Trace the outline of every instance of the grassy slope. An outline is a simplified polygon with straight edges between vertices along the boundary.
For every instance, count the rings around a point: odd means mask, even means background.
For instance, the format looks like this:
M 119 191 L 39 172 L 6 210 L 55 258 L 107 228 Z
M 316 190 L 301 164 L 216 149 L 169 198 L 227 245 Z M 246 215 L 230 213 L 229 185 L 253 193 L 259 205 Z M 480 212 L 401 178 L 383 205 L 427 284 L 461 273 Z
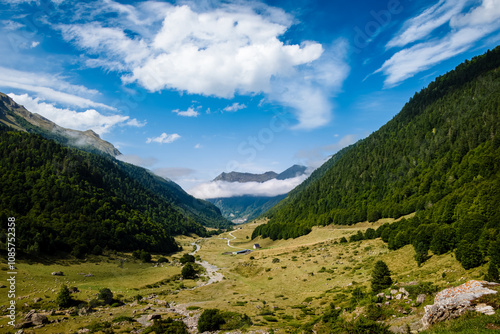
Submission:
M 43 297 L 41 309 L 56 308 L 49 301 L 54 300 L 61 285 L 76 286 L 82 291 L 75 296 L 81 300 L 91 300 L 100 288 L 109 287 L 115 294 L 122 294 L 124 299 L 140 294 L 144 297 L 154 292 L 166 301 L 205 308 L 216 308 L 248 314 L 254 323 L 253 328 L 279 328 L 290 331 L 319 315 L 330 302 L 345 308 L 353 287 L 360 287 L 368 291 L 370 272 L 373 265 L 379 258 L 387 263 L 396 282 L 422 281 L 431 282 L 442 288 L 468 280 L 480 278 L 487 269 L 480 267 L 466 272 L 450 253 L 440 256 L 434 256 L 418 269 L 413 259 L 414 251 L 410 245 L 396 251 L 390 251 L 380 239 L 343 244 L 333 244 L 343 236 L 348 237 L 358 231 L 377 226 L 391 220 L 381 220 L 374 224 L 362 223 L 351 226 L 332 226 L 316 228 L 309 234 L 298 239 L 273 241 L 266 239 L 257 241 L 263 248 L 248 255 L 237 256 L 222 254 L 236 249 L 227 246 L 227 239 L 215 238 L 199 240 L 202 247 L 198 254 L 205 260 L 218 266 L 225 277 L 222 282 L 193 290 L 184 290 L 172 294 L 182 283 L 187 287 L 197 284 L 191 280 L 172 282 L 158 288 L 145 287 L 180 273 L 180 267 L 171 265 L 155 268 L 150 264 L 141 264 L 130 259 L 120 269 L 119 258 L 127 257 L 114 255 L 110 258 L 101 258 L 99 263 L 86 262 L 77 264 L 63 261 L 49 264 L 19 264 L 18 295 L 24 298 L 17 305 L 25 311 L 33 308 L 33 297 Z M 79 328 L 93 320 L 108 321 L 119 315 L 124 315 L 137 317 L 144 305 L 133 307 L 127 306 L 103 310 L 86 317 L 70 317 L 76 319 L 48 326 L 35 332 L 54 333 Z M 392 315 L 391 324 L 399 326 L 419 319 L 423 313 L 423 304 L 406 316 L 398 311 L 398 307 L 410 307 L 402 303 L 386 309 Z M 232 247 L 251 248 L 255 241 L 246 239 L 260 222 L 244 225 L 232 234 L 238 238 L 231 242 Z M 176 240 L 188 251 L 194 238 L 181 237 Z M 51 272 L 58 270 L 65 272 L 64 277 L 50 276 Z M 0 305 L 7 305 L 6 294 L 0 294 Z M 94 273 L 94 277 L 86 278 L 78 273 Z M 6 325 L 7 319 L 2 318 L 0 324 Z M 424 304 L 433 302 L 429 296 Z M 320 272 L 322 267 L 332 272 Z M 266 310 L 274 314 L 264 316 Z M 279 258 L 279 263 L 272 263 L 275 258 Z M 232 239 L 227 233 L 221 236 Z M 21 306 L 25 301 L 29 307 Z M 446 278 L 441 276 L 446 270 Z M 303 311 L 296 305 L 302 305 Z M 133 315 L 133 310 L 139 312 Z

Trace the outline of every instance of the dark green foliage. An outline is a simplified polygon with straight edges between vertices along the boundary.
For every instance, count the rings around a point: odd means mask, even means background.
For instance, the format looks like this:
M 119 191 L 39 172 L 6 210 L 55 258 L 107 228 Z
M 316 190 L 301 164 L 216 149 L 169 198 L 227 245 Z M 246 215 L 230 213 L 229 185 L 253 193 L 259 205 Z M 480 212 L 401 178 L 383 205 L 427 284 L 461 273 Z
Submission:
M 341 309 L 336 309 L 334 304 L 332 303 L 331 302 L 329 308 L 325 310 L 321 319 L 323 323 L 331 323 L 331 324 L 335 323 L 338 319 L 341 313 L 342 313 Z
M 390 274 L 389 268 L 387 266 L 383 261 L 380 260 L 375 263 L 375 265 L 371 275 L 371 288 L 373 293 L 375 294 L 391 286 L 392 284 L 392 280 Z
M 143 333 L 147 334 L 153 332 L 157 334 L 187 334 L 189 333 L 188 329 L 186 325 L 183 321 L 178 320 L 174 320 L 170 317 L 164 320 L 154 320 L 153 325 L 147 328 Z
M 182 269 L 181 274 L 184 279 L 192 279 L 196 278 L 197 274 L 197 272 L 191 262 L 189 262 L 185 264 Z
M 215 331 L 220 329 L 221 325 L 225 323 L 220 311 L 217 309 L 205 309 L 201 315 L 198 321 L 198 328 L 199 332 L 210 331 Z
M 191 255 L 186 253 L 178 260 L 183 264 L 190 263 L 194 263 L 195 261 L 195 256 Z
M 499 271 L 498 270 L 497 265 L 493 263 L 490 261 L 488 268 L 488 271 L 484 278 L 486 281 L 500 283 Z
M 113 301 L 113 294 L 109 288 L 104 288 L 100 290 L 97 296 L 98 301 L 99 300 L 105 305 L 111 304 Z
M 56 299 L 56 304 L 60 307 L 64 308 L 72 306 L 74 302 L 73 297 L 72 299 L 71 293 L 66 285 L 63 285 L 60 290 Z
M 462 265 L 466 270 L 477 267 L 483 263 L 483 256 L 479 249 L 478 244 L 474 243 L 467 240 L 462 240 L 458 245 L 455 253 L 457 259 Z
M 378 230 L 376 234 L 389 243 L 389 248 L 396 249 L 411 243 L 420 250 L 421 260 L 425 260 L 425 249 L 441 254 L 451 251 L 463 238 L 476 243 L 486 228 L 498 231 L 500 221 L 500 154 L 500 46 L 492 51 L 459 65 L 456 69 L 438 78 L 427 87 L 412 97 L 398 115 L 380 129 L 365 139 L 339 152 L 267 214 L 270 222 L 256 227 L 252 237 L 260 236 L 275 239 L 294 238 L 309 232 L 312 226 L 331 224 L 349 224 L 386 217 L 396 218 L 417 211 L 417 218 L 396 223 Z M 427 225 L 419 230 L 419 225 Z M 484 253 L 480 245 L 479 250 Z
M 168 259 L 164 257 L 160 257 L 159 259 L 158 257 L 157 263 L 169 263 L 169 260 Z
M 144 250 L 137 250 L 133 252 L 132 251 L 132 256 L 137 259 L 140 260 L 145 263 L 151 262 L 151 254 L 148 252 Z
M 2 190 L 0 197 L 0 219 L 6 220 L 10 216 L 16 216 L 18 231 L 24 236 L 18 240 L 18 252 L 33 254 L 54 254 L 63 251 L 80 258 L 103 247 L 113 250 L 130 251 L 143 248 L 147 252 L 171 253 L 179 249 L 171 235 L 193 233 L 205 235 L 205 229 L 158 195 L 147 189 L 121 169 L 121 162 L 110 157 L 91 154 L 74 149 L 70 149 L 36 135 L 18 132 L 4 132 L 0 133 L 0 186 Z M 0 231 L 5 231 L 5 225 L 1 225 Z

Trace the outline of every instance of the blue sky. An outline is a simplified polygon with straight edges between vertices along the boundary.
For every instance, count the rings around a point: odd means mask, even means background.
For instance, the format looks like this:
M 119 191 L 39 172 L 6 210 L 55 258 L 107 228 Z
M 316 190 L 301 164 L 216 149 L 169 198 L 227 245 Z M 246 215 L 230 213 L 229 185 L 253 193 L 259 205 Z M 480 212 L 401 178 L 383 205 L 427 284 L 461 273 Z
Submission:
M 447 72 L 463 61 L 495 47 L 500 42 L 500 0 L 465 0 L 415 1 L 407 0 L 361 1 L 307 1 L 303 0 L 249 1 L 128 1 L 2 0 L 0 6 L 0 91 L 8 94 L 19 103 L 65 127 L 83 130 L 92 129 L 120 149 L 123 160 L 143 166 L 173 180 L 195 195 L 206 198 L 206 183 L 222 172 L 238 171 L 249 172 L 282 171 L 295 163 L 316 167 L 339 149 L 369 135 L 392 118 L 410 97 L 438 76 Z

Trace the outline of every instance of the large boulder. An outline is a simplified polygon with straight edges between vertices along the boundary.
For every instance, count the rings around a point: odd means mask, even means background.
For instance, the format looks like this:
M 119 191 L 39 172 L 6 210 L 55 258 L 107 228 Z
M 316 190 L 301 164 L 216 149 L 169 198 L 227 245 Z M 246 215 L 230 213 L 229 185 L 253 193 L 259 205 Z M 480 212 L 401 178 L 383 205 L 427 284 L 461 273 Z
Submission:
M 438 322 L 456 318 L 468 311 L 473 310 L 486 314 L 491 314 L 492 307 L 487 307 L 483 304 L 477 305 L 476 300 L 482 296 L 488 294 L 494 294 L 498 292 L 487 288 L 498 285 L 497 283 L 492 283 L 484 281 L 471 280 L 457 287 L 445 289 L 437 294 L 434 299 L 434 304 L 432 305 L 425 306 L 425 313 L 422 319 L 422 323 L 425 329 Z

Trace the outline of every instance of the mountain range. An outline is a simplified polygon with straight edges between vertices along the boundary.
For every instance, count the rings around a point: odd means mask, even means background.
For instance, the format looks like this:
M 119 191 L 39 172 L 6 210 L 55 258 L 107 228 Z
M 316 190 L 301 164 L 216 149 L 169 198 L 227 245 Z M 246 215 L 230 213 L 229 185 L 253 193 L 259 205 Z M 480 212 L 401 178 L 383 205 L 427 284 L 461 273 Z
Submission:
M 248 194 L 225 197 L 207 198 L 208 201 L 216 205 L 221 211 L 223 216 L 235 223 L 243 223 L 256 218 L 270 209 L 286 197 L 286 193 L 275 196 L 264 196 Z M 305 175 L 307 167 L 299 165 L 294 165 L 279 174 L 273 171 L 269 171 L 261 174 L 244 173 L 238 172 L 222 173 L 211 182 L 225 182 L 228 188 L 238 188 L 239 184 L 252 182 L 261 183 L 272 181 L 283 181 L 300 177 Z
M 26 254 L 55 254 L 61 251 L 74 252 L 77 257 L 106 248 L 117 250 L 145 250 L 167 253 L 180 249 L 172 237 L 178 234 L 210 235 L 204 227 L 225 228 L 231 227 L 231 222 L 222 217 L 219 209 L 209 202 L 194 198 L 173 182 L 160 177 L 143 168 L 115 159 L 120 152 L 111 144 L 103 140 L 92 131 L 78 131 L 63 128 L 39 115 L 31 113 L 4 94 L 0 94 L 0 150 L 2 154 L 0 158 L 0 183 L 3 190 L 0 199 L 1 217 L 15 216 L 19 222 L 18 229 L 24 233 L 18 249 Z
M 479 265 L 489 253 L 489 243 L 495 239 L 500 227 L 500 127 L 500 46 L 484 54 L 464 62 L 448 73 L 438 78 L 412 97 L 394 118 L 368 137 L 338 152 L 303 183 L 290 192 L 284 200 L 264 214 L 270 221 L 254 229 L 253 237 L 269 237 L 273 239 L 293 238 L 309 233 L 314 226 L 335 224 L 344 225 L 368 220 L 372 222 L 385 217 L 397 218 L 415 212 L 414 218 L 383 226 L 378 233 L 392 250 L 410 244 L 414 246 L 419 263 L 426 259 L 429 249 L 438 255 L 454 249 L 458 259 L 466 269 Z

